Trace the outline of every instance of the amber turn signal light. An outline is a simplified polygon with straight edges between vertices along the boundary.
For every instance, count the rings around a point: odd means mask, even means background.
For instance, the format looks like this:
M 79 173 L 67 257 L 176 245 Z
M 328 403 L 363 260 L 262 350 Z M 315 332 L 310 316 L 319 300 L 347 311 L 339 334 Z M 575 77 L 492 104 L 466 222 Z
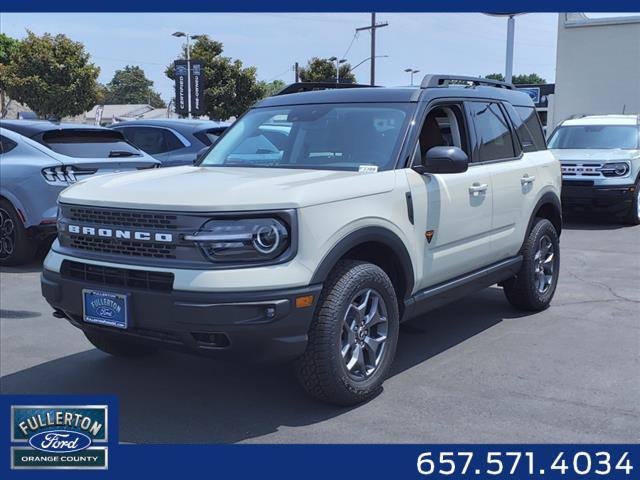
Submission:
M 312 306 L 313 302 L 313 295 L 304 295 L 306 296 L 301 296 L 296 298 L 295 300 L 295 304 L 296 308 L 304 308 Z

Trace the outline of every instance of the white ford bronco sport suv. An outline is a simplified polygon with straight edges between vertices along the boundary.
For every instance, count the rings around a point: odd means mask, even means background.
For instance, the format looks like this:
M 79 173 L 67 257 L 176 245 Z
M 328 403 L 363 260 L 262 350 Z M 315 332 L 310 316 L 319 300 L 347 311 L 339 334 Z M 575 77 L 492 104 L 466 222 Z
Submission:
M 640 115 L 592 115 L 565 120 L 554 131 L 549 140 L 549 149 L 561 161 L 563 179 L 562 200 L 563 207 L 567 210 L 588 212 L 597 211 L 605 212 L 621 216 L 628 223 L 634 225 L 640 224 Z
M 249 109 L 196 165 L 106 176 L 77 183 L 59 195 L 58 237 L 45 261 L 41 290 L 57 316 L 80 328 L 94 346 L 113 355 L 142 355 L 164 347 L 242 360 L 292 360 L 303 389 L 319 399 L 342 405 L 357 404 L 375 395 L 389 371 L 397 348 L 399 323 L 474 291 L 499 283 L 514 307 L 534 311 L 547 308 L 555 292 L 559 270 L 559 237 L 561 229 L 561 166 L 547 150 L 539 121 L 529 96 L 504 83 L 477 78 L 428 75 L 419 88 L 338 88 L 333 84 L 295 84 Z

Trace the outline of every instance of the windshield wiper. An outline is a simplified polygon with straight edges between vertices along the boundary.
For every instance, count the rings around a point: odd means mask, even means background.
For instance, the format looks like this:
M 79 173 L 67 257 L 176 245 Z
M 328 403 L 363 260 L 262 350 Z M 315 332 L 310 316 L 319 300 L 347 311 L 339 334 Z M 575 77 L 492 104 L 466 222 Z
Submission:
M 112 150 L 111 152 L 110 150 L 108 157 L 111 158 L 118 157 L 122 157 L 139 156 L 140 154 L 134 152 L 121 150 Z

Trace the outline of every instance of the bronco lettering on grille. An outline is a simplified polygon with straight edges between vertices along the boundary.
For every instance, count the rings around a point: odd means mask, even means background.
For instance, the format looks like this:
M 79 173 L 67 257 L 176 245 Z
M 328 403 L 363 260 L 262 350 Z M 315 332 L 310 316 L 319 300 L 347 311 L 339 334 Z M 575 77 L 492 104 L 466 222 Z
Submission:
M 74 234 L 98 237 L 124 239 L 128 240 L 133 239 L 139 241 L 148 241 L 169 243 L 173 242 L 173 234 L 169 233 L 154 233 L 146 231 L 136 231 L 97 227 L 84 226 L 69 224 L 67 227 L 68 232 Z

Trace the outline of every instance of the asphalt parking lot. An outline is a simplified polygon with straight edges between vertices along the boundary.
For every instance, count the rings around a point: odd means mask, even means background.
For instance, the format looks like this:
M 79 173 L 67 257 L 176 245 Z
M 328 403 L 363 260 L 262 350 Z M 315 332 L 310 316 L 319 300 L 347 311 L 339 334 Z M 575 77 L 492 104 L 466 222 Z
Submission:
M 2 269 L 0 276 L 0 389 L 2 393 L 39 394 L 116 394 L 120 400 L 120 441 L 137 443 L 262 442 L 273 443 L 428 442 L 640 442 L 640 227 L 576 221 L 567 224 L 561 239 L 561 277 L 552 307 L 538 314 L 524 314 L 511 308 L 498 288 L 488 289 L 403 327 L 392 376 L 386 381 L 383 392 L 369 403 L 350 409 L 330 407 L 307 398 L 296 384 L 288 367 L 262 368 L 221 363 L 212 360 L 171 353 L 130 361 L 112 358 L 94 349 L 80 332 L 66 322 L 53 317 L 39 290 L 39 265 Z

